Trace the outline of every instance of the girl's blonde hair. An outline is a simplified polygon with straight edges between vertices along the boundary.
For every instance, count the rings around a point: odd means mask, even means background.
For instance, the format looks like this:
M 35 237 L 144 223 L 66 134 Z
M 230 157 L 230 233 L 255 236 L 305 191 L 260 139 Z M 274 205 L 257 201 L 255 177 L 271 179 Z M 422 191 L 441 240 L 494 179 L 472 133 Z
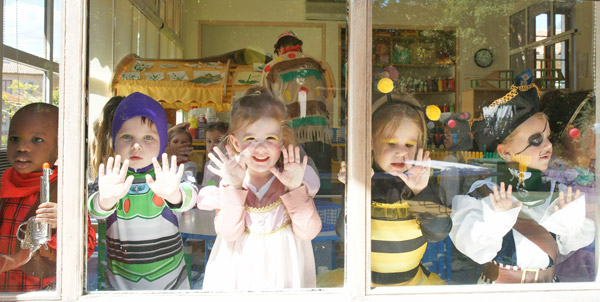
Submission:
M 244 96 L 234 102 L 232 106 L 229 131 L 227 136 L 225 137 L 228 144 L 231 144 L 231 137 L 236 131 L 245 127 L 257 121 L 262 118 L 272 118 L 280 123 L 282 131 L 282 141 L 284 145 L 295 144 L 294 136 L 291 130 L 288 126 L 287 115 L 287 111 L 285 105 L 276 99 L 266 88 L 256 86 L 247 90 Z
M 375 140 L 373 149 L 377 150 L 374 156 L 374 160 L 380 155 L 378 151 L 382 149 L 374 146 L 381 143 L 384 133 L 388 133 L 397 129 L 406 120 L 410 121 L 418 131 L 417 149 L 425 147 L 427 138 L 426 133 L 426 126 L 425 117 L 422 104 L 412 95 L 394 95 L 390 97 L 386 95 L 374 103 L 373 108 L 374 112 L 372 118 L 372 139 Z
M 100 164 L 105 162 L 110 157 L 115 156 L 112 144 L 112 133 L 111 135 L 113 118 L 117 107 L 124 98 L 123 96 L 114 96 L 105 105 L 103 109 L 102 114 L 94 123 L 94 139 L 90 146 L 90 176 L 95 179 L 98 175 L 98 168 Z
M 191 144 L 193 140 L 191 135 L 188 131 L 183 128 L 172 128 L 168 130 L 168 143 L 172 143 L 171 142 L 175 137 L 176 136 L 180 134 L 184 134 L 189 140 Z

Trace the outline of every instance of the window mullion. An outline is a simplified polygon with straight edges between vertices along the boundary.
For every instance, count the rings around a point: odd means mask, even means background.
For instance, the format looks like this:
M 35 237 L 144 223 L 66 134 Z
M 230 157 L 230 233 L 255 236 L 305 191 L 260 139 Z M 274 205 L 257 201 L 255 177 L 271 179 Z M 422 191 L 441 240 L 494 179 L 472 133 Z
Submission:
M 346 287 L 350 289 L 352 296 L 364 296 L 370 283 L 369 252 L 370 240 L 368 240 L 368 217 L 370 217 L 370 201 L 370 175 L 371 167 L 370 155 L 371 103 L 369 99 L 371 87 L 371 1 L 349 1 L 349 51 L 348 62 L 351 62 L 348 69 L 349 75 L 348 93 L 349 97 L 348 114 L 349 119 L 348 128 L 348 149 L 347 160 L 348 174 L 346 189 L 346 204 L 347 222 L 346 227 L 347 231 L 346 242 L 347 251 L 346 266 Z
M 594 58 L 593 66 L 594 70 L 593 74 L 594 84 L 594 91 L 596 95 L 600 90 L 600 81 L 598 77 L 600 74 L 600 56 L 599 48 L 600 50 L 600 21 L 599 17 L 600 11 L 600 3 L 596 2 L 594 4 L 594 18 L 592 51 Z M 595 220 L 596 231 L 595 246 L 595 268 L 596 282 L 600 281 L 600 275 L 598 266 L 600 265 L 600 242 L 600 232 L 597 230 L 600 225 L 600 203 L 598 202 L 598 193 L 595 197 L 596 201 L 596 207 L 595 211 L 596 215 Z M 596 121 L 600 121 L 600 107 L 596 105 L 595 110 Z M 596 142 L 600 142 L 600 132 L 595 130 Z M 600 149 L 596 144 L 596 159 L 600 153 Z M 600 161 L 596 161 L 595 165 L 595 169 L 600 169 Z M 599 186 L 600 179 L 596 177 L 596 186 Z M 572 56 L 575 57 L 574 53 Z
M 45 24 L 44 28 L 45 32 L 45 44 L 44 42 L 45 50 L 45 59 L 51 62 L 53 61 L 53 51 L 54 16 L 54 0 L 45 0 Z M 43 93 L 45 102 L 52 103 L 53 72 L 51 71 L 45 70 L 44 75 L 44 82 Z
M 64 20 L 62 28 L 62 58 L 60 66 L 60 74 L 59 135 L 59 149 L 58 164 L 59 168 L 58 187 L 59 213 L 59 231 L 58 235 L 59 251 L 57 278 L 57 290 L 65 301 L 75 301 L 83 294 L 85 229 L 83 225 L 84 217 L 84 186 L 84 147 L 85 111 L 84 100 L 87 59 L 86 52 L 86 21 L 87 1 L 73 0 L 63 0 L 62 20 Z

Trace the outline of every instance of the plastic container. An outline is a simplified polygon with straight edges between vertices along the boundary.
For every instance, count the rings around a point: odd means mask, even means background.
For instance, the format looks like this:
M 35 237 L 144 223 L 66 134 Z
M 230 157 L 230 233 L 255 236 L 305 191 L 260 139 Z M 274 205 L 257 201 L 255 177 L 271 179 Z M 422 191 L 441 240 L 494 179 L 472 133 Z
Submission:
M 198 121 L 197 126 L 198 124 L 197 133 L 197 138 L 200 140 L 204 140 L 205 138 L 205 131 L 207 123 L 206 119 L 204 115 L 200 115 L 197 119 Z
M 206 113 L 205 117 L 207 124 L 210 123 L 215 123 L 217 120 L 216 112 L 214 108 L 210 107 L 207 107 L 209 108 L 206 108 Z
M 331 231 L 335 230 L 335 228 L 338 216 L 341 210 L 341 204 L 330 202 L 318 200 L 314 200 L 318 213 L 321 219 L 322 225 L 322 231 Z

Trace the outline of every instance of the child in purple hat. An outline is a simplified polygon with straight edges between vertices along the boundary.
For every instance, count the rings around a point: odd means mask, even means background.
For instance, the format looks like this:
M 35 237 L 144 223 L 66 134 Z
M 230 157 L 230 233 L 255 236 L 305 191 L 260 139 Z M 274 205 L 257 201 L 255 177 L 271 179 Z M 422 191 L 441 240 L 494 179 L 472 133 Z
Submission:
M 167 144 L 167 121 L 165 111 L 159 103 L 146 95 L 136 92 L 125 98 L 116 109 L 113 120 L 112 134 L 113 146 L 116 157 L 107 159 L 106 167 L 100 163 L 98 182 L 99 190 L 88 198 L 88 208 L 91 215 L 97 218 L 106 220 L 107 254 L 107 275 L 108 285 L 118 290 L 145 290 L 190 289 L 183 257 L 183 245 L 177 219 L 172 211 L 186 211 L 192 208 L 197 197 L 197 189 L 193 184 L 181 183 L 183 167 L 177 167 L 176 157 L 172 156 L 170 164 L 164 151 Z M 162 155 L 162 168 L 156 159 Z

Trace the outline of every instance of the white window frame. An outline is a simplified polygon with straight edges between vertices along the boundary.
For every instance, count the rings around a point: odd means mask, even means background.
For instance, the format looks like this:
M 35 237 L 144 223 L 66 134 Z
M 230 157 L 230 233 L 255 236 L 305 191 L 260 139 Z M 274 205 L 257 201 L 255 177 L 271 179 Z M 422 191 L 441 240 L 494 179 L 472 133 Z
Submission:
M 21 301 L 29 300 L 64 301 L 109 301 L 153 300 L 219 301 L 238 299 L 257 301 L 274 300 L 304 301 L 308 300 L 355 301 L 394 301 L 405 298 L 423 300 L 498 301 L 598 301 L 600 294 L 600 282 L 551 284 L 477 286 L 473 285 L 455 286 L 386 288 L 370 289 L 369 250 L 371 240 L 348 240 L 346 244 L 346 263 L 347 270 L 346 287 L 339 289 L 253 293 L 235 292 L 222 293 L 176 292 L 107 292 L 84 295 L 83 290 L 85 279 L 85 230 L 82 226 L 86 211 L 84 202 L 85 167 L 84 163 L 86 80 L 86 43 L 87 1 L 75 0 L 63 0 L 62 44 L 63 48 L 60 83 L 59 162 L 59 200 L 59 228 L 64 231 L 58 234 L 59 251 L 57 277 L 57 291 L 48 293 L 40 292 L 9 296 L 2 295 L 0 298 Z M 349 69 L 349 101 L 348 116 L 350 120 L 348 131 L 348 170 L 347 219 L 352 222 L 346 226 L 347 238 L 368 238 L 368 221 L 370 188 L 370 114 L 363 114 L 370 111 L 370 92 L 371 68 L 371 0 L 350 0 L 349 5 L 350 12 L 349 61 L 354 63 Z M 600 21 L 595 17 L 594 48 L 598 49 L 600 42 L 597 38 Z M 595 16 L 600 15 L 600 3 L 595 3 Z M 600 92 L 600 81 L 596 80 L 595 89 Z M 597 251 L 600 237 L 597 231 L 596 238 Z M 595 64 L 595 73 L 599 74 L 600 66 Z M 594 56 L 598 62 L 600 52 L 596 51 Z M 596 225 L 600 223 L 599 215 L 597 210 Z M 600 108 L 596 108 L 596 116 L 600 117 Z M 598 147 L 595 152 L 600 155 Z
M 54 48 L 53 40 L 54 32 L 54 0 L 44 0 L 44 57 L 40 57 L 4 44 L 3 30 L 0 31 L 0 57 L 12 60 L 18 64 L 26 64 L 41 70 L 44 72 L 44 83 L 43 100 L 48 103 L 52 102 L 53 91 L 52 90 L 54 78 L 54 73 L 59 72 L 59 64 L 53 60 Z M 4 0 L 0 5 L 0 15 L 4 20 Z M 0 63 L 0 81 L 2 80 L 3 60 Z M 0 23 L 0 29 L 4 26 Z M 0 100 L 0 105 L 2 104 L 2 100 Z

